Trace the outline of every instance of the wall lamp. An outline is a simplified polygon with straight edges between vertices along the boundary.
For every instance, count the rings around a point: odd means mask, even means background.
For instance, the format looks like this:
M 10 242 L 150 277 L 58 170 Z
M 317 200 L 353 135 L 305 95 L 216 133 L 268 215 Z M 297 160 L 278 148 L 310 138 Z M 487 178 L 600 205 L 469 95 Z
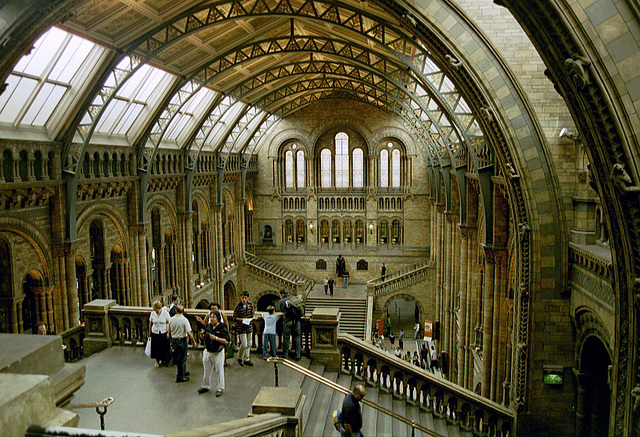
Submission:
M 566 127 L 563 127 L 560 132 L 559 134 L 559 138 L 565 138 L 575 143 L 579 142 L 579 135 L 575 133 L 570 132 Z
M 369 228 L 370 234 L 373 234 L 374 225 L 371 221 L 369 224 Z
M 312 220 L 309 224 L 309 228 L 312 235 L 313 234 L 314 224 Z

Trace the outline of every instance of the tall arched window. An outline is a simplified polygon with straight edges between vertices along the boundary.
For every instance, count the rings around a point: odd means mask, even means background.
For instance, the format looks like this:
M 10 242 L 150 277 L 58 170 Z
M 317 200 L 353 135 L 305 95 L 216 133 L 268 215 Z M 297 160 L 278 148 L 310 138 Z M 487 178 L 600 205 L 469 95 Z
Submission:
M 301 150 L 299 150 L 296 155 L 296 161 L 297 183 L 297 188 L 305 188 L 305 165 L 304 152 Z
M 286 188 L 294 188 L 294 179 L 293 156 L 293 152 L 289 150 L 285 154 L 285 184 Z
M 335 155 L 336 177 L 336 188 L 344 188 L 349 186 L 349 157 L 348 134 L 341 132 L 335 136 Z
M 322 188 L 331 188 L 331 151 L 328 149 L 323 149 L 321 153 L 321 184 Z
M 400 182 L 401 178 L 400 177 L 401 173 L 400 164 L 400 150 L 395 148 L 392 152 L 391 166 L 392 182 L 392 187 L 400 187 Z
M 380 187 L 385 188 L 389 187 L 388 180 L 388 167 L 389 163 L 388 156 L 388 151 L 384 148 L 380 153 Z
M 362 188 L 364 184 L 364 161 L 363 150 L 359 148 L 353 150 L 353 187 L 358 188 Z

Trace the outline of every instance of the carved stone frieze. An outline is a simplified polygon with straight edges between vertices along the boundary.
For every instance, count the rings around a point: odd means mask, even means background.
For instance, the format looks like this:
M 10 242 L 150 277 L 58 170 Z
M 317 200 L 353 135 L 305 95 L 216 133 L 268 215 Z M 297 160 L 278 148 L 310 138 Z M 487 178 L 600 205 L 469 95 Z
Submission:
M 77 195 L 77 200 L 82 201 L 120 197 L 125 196 L 131 187 L 131 181 L 115 181 L 113 182 L 106 182 L 96 183 L 92 182 L 86 183 L 82 183 L 78 186 Z

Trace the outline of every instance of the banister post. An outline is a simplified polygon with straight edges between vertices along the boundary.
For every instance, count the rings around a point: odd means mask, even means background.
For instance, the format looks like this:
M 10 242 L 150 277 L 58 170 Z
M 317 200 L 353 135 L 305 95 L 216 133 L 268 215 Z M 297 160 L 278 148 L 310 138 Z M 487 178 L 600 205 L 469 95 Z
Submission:
M 116 300 L 96 299 L 84 305 L 83 309 L 83 313 L 85 324 L 85 337 L 83 342 L 84 348 L 84 356 L 86 357 L 112 346 L 111 329 L 111 324 L 108 314 L 110 308 L 116 304 Z
M 340 371 L 340 354 L 337 343 L 338 327 L 340 316 L 338 308 L 315 308 L 310 318 L 312 345 L 310 356 L 313 361 L 325 363 L 326 368 L 331 371 Z

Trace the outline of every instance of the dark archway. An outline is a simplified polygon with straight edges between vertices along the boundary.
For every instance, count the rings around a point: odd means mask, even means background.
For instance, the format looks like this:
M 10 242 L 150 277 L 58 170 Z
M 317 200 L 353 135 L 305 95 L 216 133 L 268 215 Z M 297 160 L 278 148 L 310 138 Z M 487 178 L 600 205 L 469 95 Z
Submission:
M 580 368 L 577 376 L 576 423 L 576 435 L 594 437 L 607 435 L 609 426 L 609 419 L 611 392 L 609 384 L 610 376 L 610 369 L 612 362 L 606 347 L 598 337 L 592 335 L 585 340 L 580 355 Z
M 0 278 L 3 278 L 0 282 L 0 333 L 7 333 L 11 332 L 11 323 L 16 321 L 10 321 L 11 307 L 13 303 L 12 296 L 11 254 L 9 245 L 7 241 L 0 238 Z
M 92 276 L 91 300 L 106 298 L 106 277 L 105 264 L 104 241 L 104 233 L 102 221 L 95 219 L 90 226 L 90 250 L 91 262 L 93 271 Z
M 222 309 L 229 310 L 235 307 L 236 296 L 235 295 L 235 284 L 231 281 L 229 281 L 224 284 L 223 292 L 224 294 L 224 308 Z
M 258 300 L 256 306 L 256 310 L 265 312 L 269 305 L 273 305 L 276 307 L 276 311 L 278 311 L 277 304 L 280 298 L 275 292 L 271 293 L 272 292 L 268 292 L 262 295 Z
M 25 277 L 23 281 L 23 288 L 24 298 L 22 308 L 23 332 L 28 334 L 37 333 L 37 325 L 39 321 L 43 321 L 47 324 L 46 315 L 46 305 L 45 303 L 42 277 L 39 272 L 32 270 Z

